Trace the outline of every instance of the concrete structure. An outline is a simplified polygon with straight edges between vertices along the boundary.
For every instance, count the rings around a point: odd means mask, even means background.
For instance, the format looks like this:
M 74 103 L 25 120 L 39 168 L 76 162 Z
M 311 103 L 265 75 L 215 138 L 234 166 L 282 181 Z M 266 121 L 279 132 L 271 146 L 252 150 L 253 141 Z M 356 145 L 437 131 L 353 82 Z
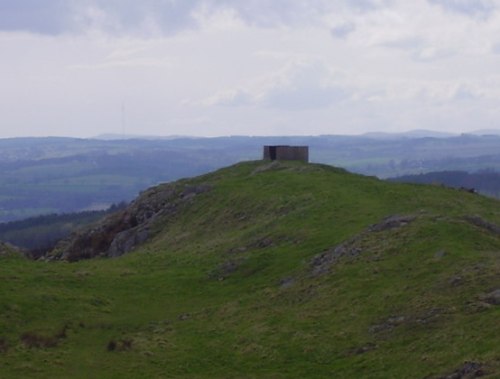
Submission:
M 265 160 L 297 160 L 307 162 L 309 161 L 309 150 L 308 146 L 289 146 L 279 145 L 277 146 L 264 146 L 264 150 L 263 154 Z

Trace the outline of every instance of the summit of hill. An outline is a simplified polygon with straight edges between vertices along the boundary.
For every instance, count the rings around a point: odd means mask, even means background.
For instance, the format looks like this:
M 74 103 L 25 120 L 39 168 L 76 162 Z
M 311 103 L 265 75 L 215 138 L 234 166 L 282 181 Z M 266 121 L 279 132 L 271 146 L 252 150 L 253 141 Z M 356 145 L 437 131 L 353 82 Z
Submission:
M 433 186 L 391 183 L 324 165 L 276 161 L 244 162 L 198 177 L 155 186 L 141 193 L 127 208 L 109 216 L 59 244 L 44 260 L 32 261 L 16 256 L 1 257 L 1 286 L 0 345 L 4 377 L 88 377 L 98 373 L 103 377 L 239 377 L 438 378 L 497 377 L 500 373 L 499 329 L 500 303 L 500 207 L 498 201 L 467 192 Z

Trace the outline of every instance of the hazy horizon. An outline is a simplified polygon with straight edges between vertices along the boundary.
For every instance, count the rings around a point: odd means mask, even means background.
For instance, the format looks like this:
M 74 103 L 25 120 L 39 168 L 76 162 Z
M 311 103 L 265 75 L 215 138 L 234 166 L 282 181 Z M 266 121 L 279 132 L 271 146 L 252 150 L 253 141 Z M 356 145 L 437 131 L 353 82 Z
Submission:
M 325 136 L 344 137 L 383 136 L 391 137 L 392 136 L 425 136 L 450 137 L 470 134 L 471 135 L 500 135 L 500 129 L 491 129 L 485 130 L 483 129 L 473 130 L 466 132 L 444 132 L 426 129 L 414 129 L 402 131 L 386 132 L 378 130 L 371 131 L 354 134 L 355 133 L 319 134 L 276 134 L 272 135 L 258 134 L 242 134 L 220 135 L 209 136 L 199 135 L 166 135 L 144 134 L 133 134 L 105 133 L 89 136 L 52 135 L 44 135 L 36 136 L 32 135 L 5 137 L 0 137 L 0 140 L 21 138 L 65 138 L 88 139 L 110 139 L 114 140 L 127 139 L 153 139 L 158 138 L 168 140 L 188 138 L 196 139 L 224 138 L 262 138 L 285 137 L 309 137 L 313 138 Z
M 456 134 L 500 127 L 500 0 L 358 0 L 250 1 L 204 0 L 163 1 L 47 0 L 0 0 L 0 124 L 0 138 L 38 136 L 92 137 L 104 134 L 124 135 L 209 137 L 239 135 L 271 136 L 280 135 L 357 135 L 372 132 L 404 132 L 423 129 Z

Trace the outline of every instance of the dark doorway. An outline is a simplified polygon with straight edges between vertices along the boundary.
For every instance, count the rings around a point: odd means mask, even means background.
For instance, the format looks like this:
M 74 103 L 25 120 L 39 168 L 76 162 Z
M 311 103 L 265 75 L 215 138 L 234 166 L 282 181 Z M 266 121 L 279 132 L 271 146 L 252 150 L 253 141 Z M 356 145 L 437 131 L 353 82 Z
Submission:
M 278 147 L 274 146 L 270 146 L 269 149 L 270 159 L 272 160 L 276 160 L 276 148 Z

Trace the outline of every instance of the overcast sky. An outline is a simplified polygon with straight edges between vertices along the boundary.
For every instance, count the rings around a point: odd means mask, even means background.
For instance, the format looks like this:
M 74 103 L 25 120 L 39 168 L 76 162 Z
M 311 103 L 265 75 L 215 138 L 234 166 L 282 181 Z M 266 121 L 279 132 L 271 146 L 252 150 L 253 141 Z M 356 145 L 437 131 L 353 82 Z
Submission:
M 500 0 L 0 0 L 0 137 L 53 135 L 87 137 L 105 133 L 119 133 L 149 135 L 286 135 L 357 134 L 372 131 L 401 131 L 421 129 L 455 132 L 500 128 Z

